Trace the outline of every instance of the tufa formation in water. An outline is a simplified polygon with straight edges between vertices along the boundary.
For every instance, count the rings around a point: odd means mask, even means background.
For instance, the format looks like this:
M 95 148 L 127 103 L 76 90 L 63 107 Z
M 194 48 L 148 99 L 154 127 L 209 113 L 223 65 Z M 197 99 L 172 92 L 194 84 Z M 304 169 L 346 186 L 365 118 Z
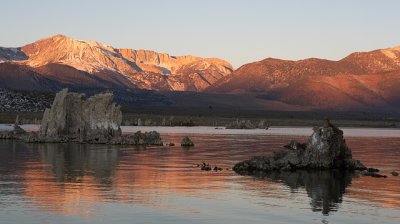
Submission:
M 192 140 L 187 136 L 186 136 L 182 139 L 181 144 L 181 146 L 187 147 L 191 147 L 195 145 L 194 144 Z
M 106 143 L 113 138 L 121 136 L 121 131 L 120 127 L 122 120 L 122 113 L 119 106 L 112 103 L 113 98 L 113 94 L 109 92 L 97 94 L 85 100 L 84 98 L 85 94 L 73 93 L 69 93 L 68 89 L 64 89 L 57 94 L 51 107 L 46 109 L 44 113 L 39 132 L 39 135 L 46 140 L 57 141 L 67 140 L 65 141 L 93 142 Z
M 323 127 L 316 127 L 313 129 L 313 133 L 310 137 L 308 143 L 301 144 L 294 141 L 287 145 L 282 150 L 274 152 L 272 156 L 267 157 L 261 156 L 255 157 L 249 160 L 237 163 L 233 168 L 233 170 L 240 174 L 253 174 L 258 172 L 279 171 L 310 170 L 324 170 L 331 169 L 354 170 L 365 170 L 366 168 L 360 161 L 352 159 L 352 155 L 351 151 L 347 146 L 343 135 L 343 131 L 331 124 L 327 118 Z
M 159 133 L 154 131 L 145 133 L 137 132 L 133 135 L 122 135 L 120 126 L 122 121 L 122 113 L 120 107 L 113 102 L 113 94 L 109 92 L 97 94 L 86 99 L 84 94 L 68 92 L 68 89 L 64 89 L 57 94 L 51 107 L 45 110 L 39 132 L 23 136 L 23 139 L 28 142 L 73 142 L 103 144 L 122 144 L 145 145 L 163 145 Z

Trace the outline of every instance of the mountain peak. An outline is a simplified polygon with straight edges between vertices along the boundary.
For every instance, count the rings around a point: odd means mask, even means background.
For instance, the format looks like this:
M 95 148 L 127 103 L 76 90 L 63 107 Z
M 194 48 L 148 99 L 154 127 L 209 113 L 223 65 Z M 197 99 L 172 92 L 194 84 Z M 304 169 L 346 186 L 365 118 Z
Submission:
M 70 40 L 75 40 L 75 39 L 66 35 L 62 34 L 57 34 L 47 37 L 42 38 L 34 42 L 35 43 L 47 41 L 53 41 Z
M 62 34 L 56 34 L 47 38 L 52 38 L 52 39 L 56 38 L 69 39 L 74 39 L 66 35 Z
M 389 50 L 393 50 L 400 51 L 400 45 L 398 45 L 391 47 L 385 49 Z
M 38 44 L 42 43 L 50 45 L 48 44 L 62 43 L 68 45 L 87 45 L 95 47 L 105 48 L 109 50 L 110 49 L 115 49 L 110 46 L 96 41 L 94 40 L 82 40 L 76 39 L 72 37 L 62 34 L 55 34 L 55 35 L 40 39 L 41 40 L 36 41 L 33 43 L 31 44 Z
M 126 83 L 143 89 L 184 90 L 198 91 L 203 90 L 220 78 L 231 73 L 233 69 L 229 63 L 223 60 L 213 58 L 209 59 L 193 56 L 171 56 L 165 53 L 159 53 L 147 50 L 121 49 L 117 49 L 102 43 L 95 41 L 88 41 L 80 40 L 61 34 L 57 34 L 52 36 L 41 39 L 35 42 L 16 49 L 0 49 L 0 62 L 8 62 L 17 63 L 28 67 L 40 73 L 44 72 L 60 79 L 66 80 L 70 83 L 78 83 L 73 76 L 84 74 L 92 75 L 96 79 L 97 74 L 103 76 L 101 79 L 107 79 L 107 83 L 110 79 L 120 80 L 125 79 L 121 85 L 125 86 Z M 78 77 L 78 79 L 87 79 L 87 77 Z M 19 53 L 25 57 L 20 57 L 17 53 Z
M 400 46 L 391 48 L 381 49 L 366 52 L 355 52 L 340 60 L 336 61 L 314 58 L 294 61 L 269 58 L 244 65 L 228 76 L 223 78 L 206 90 L 211 92 L 255 95 L 260 98 L 268 100 L 276 100 L 291 104 L 311 106 L 318 108 L 359 108 L 371 106 L 379 108 L 386 108 L 400 105 L 399 89 L 400 77 Z
M 69 65 L 83 71 L 93 72 L 94 71 L 98 71 L 106 68 L 110 68 L 113 70 L 118 70 L 116 65 L 110 61 L 115 61 L 114 59 L 119 57 L 113 48 L 97 43 L 93 43 L 77 40 L 61 34 L 59 34 L 39 40 L 31 44 L 28 44 L 20 49 L 29 57 L 28 65 L 35 67 L 38 67 L 53 63 Z

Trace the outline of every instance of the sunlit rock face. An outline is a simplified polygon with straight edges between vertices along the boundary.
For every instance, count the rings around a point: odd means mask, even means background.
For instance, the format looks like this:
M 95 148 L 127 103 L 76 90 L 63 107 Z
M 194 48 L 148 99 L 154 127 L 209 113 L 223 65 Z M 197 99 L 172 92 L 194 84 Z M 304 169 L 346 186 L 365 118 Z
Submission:
M 131 89 L 135 88 L 155 90 L 192 91 L 200 91 L 208 87 L 224 76 L 228 75 L 233 71 L 233 67 L 226 61 L 215 58 L 203 58 L 189 55 L 185 56 L 173 56 L 166 53 L 160 53 L 148 50 L 119 49 L 94 41 L 82 41 L 63 35 L 55 35 L 18 48 L 0 48 L 0 79 L 10 73 L 9 63 L 16 66 L 21 70 L 26 69 L 37 76 L 57 82 L 63 86 L 70 86 L 84 88 L 112 88 Z M 26 86 L 15 86 L 19 89 L 32 89 L 33 84 L 38 90 L 42 90 L 37 83 L 27 83 Z M 6 86 L 10 86 L 9 80 L 5 79 Z
M 366 106 L 380 108 L 400 105 L 398 86 L 400 81 L 400 46 L 367 52 L 356 52 L 340 60 L 336 61 L 313 58 L 295 61 L 272 58 L 267 58 L 263 60 L 246 64 L 237 69 L 231 74 L 225 77 L 206 89 L 210 92 L 240 94 L 254 94 L 261 98 L 269 100 L 277 100 L 291 104 L 311 106 L 319 108 L 365 108 Z
M 118 49 L 118 52 L 126 59 L 131 62 L 136 64 L 143 72 L 154 74 L 160 74 L 168 76 L 164 80 L 170 90 L 179 91 L 201 91 L 213 84 L 223 77 L 228 75 L 234 70 L 231 64 L 221 59 L 215 58 L 203 58 L 189 55 L 185 56 L 174 56 L 164 53 L 158 53 L 153 51 L 147 50 Z M 147 81 L 140 76 L 137 81 L 138 82 L 148 86 L 147 88 L 151 89 L 151 84 L 145 82 Z
M 88 142 L 93 141 L 101 143 L 107 143 L 113 138 L 121 136 L 121 131 L 120 127 L 122 120 L 122 113 L 119 106 L 112 103 L 113 97 L 113 93 L 103 93 L 92 96 L 85 100 L 84 98 L 84 94 L 74 93 L 69 93 L 66 88 L 57 94 L 50 109 L 45 110 L 40 129 L 40 136 L 47 141 L 69 141 L 73 140 L 83 142 Z
M 367 168 L 357 160 L 353 160 L 351 150 L 347 147 L 343 135 L 343 131 L 334 126 L 327 119 L 323 127 L 317 127 L 313 129 L 313 133 L 310 137 L 308 143 L 301 144 L 293 141 L 280 151 L 275 151 L 273 155 L 268 157 L 255 157 L 249 160 L 237 163 L 232 169 L 241 174 L 251 174 L 257 172 L 267 172 L 277 170 L 283 171 L 306 170 L 320 170 L 331 169 L 354 170 L 363 170 Z

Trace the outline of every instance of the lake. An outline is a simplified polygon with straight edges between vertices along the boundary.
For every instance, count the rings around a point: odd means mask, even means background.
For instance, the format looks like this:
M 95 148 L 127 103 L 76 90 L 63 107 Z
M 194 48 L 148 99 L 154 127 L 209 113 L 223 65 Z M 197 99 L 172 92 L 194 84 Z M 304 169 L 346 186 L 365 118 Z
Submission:
M 258 155 L 268 155 L 293 139 L 304 141 L 311 132 L 311 128 L 274 127 L 269 130 L 222 130 L 209 127 L 190 128 L 140 127 L 123 127 L 124 132 L 133 132 L 137 130 L 159 130 L 165 143 L 173 142 L 178 146 L 168 147 L 145 147 L 71 144 L 30 144 L 6 140 L 0 141 L 0 223 L 189 223 L 400 223 L 400 177 L 394 177 L 389 173 L 394 170 L 400 171 L 400 131 L 393 129 L 344 129 L 347 144 L 353 150 L 353 157 L 362 161 L 366 166 L 379 168 L 382 174 L 389 175 L 386 179 L 360 176 L 350 173 L 328 172 L 296 172 L 288 174 L 272 173 L 262 177 L 241 176 L 229 170 L 236 162 Z M 203 161 L 224 168 L 224 171 L 201 171 L 197 165 Z M 188 134 L 196 145 L 189 149 L 184 149 L 179 146 L 180 140 Z M 38 126 L 24 126 L 28 129 L 35 130 Z

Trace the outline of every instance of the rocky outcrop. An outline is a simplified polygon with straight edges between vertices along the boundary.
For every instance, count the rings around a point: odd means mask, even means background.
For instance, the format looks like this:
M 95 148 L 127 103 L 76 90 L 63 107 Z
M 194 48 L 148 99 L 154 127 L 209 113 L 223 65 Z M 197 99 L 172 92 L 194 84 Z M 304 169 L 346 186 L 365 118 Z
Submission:
M 226 61 L 214 58 L 204 58 L 193 56 L 174 56 L 147 50 L 119 49 L 94 41 L 84 41 L 61 35 L 56 35 L 51 37 L 45 38 L 19 48 L 0 48 L 0 81 L 5 76 L 3 87 L 14 86 L 18 89 L 34 89 L 41 90 L 40 86 L 43 86 L 43 82 L 33 82 L 39 78 L 50 81 L 48 82 L 76 88 L 107 88 L 134 89 L 138 88 L 156 90 L 193 91 L 201 91 L 233 71 L 233 67 Z M 15 85 L 13 73 L 24 73 L 24 79 L 28 79 L 33 75 L 38 77 L 23 85 Z
M 107 143 L 113 138 L 121 136 L 121 131 L 120 127 L 122 119 L 122 113 L 119 106 L 112 103 L 113 98 L 113 94 L 109 92 L 95 95 L 84 100 L 85 95 L 77 93 L 69 93 L 67 88 L 61 91 L 62 92 L 57 93 L 51 108 L 45 110 L 39 132 L 39 137 L 45 141 L 67 141 L 90 142 Z
M 186 136 L 182 139 L 181 144 L 181 146 L 187 147 L 191 147 L 195 145 L 194 144 L 191 139 L 187 136 Z
M 116 145 L 147 145 L 162 146 L 163 144 L 159 133 L 155 131 L 152 131 L 143 133 L 139 131 L 131 135 L 124 135 L 111 139 L 110 143 Z
M 200 164 L 200 169 L 204 171 L 211 171 L 212 169 L 212 168 L 209 163 L 202 162 L 202 164 Z
M 237 163 L 233 168 L 238 174 L 250 174 L 261 171 L 265 172 L 277 170 L 282 171 L 307 170 L 321 170 L 332 169 L 355 170 L 365 170 L 366 168 L 360 161 L 352 159 L 352 155 L 351 151 L 347 146 L 343 135 L 343 131 L 334 126 L 326 119 L 324 127 L 315 127 L 313 130 L 313 134 L 310 136 L 307 144 L 302 144 L 295 142 L 286 145 L 284 149 L 274 152 L 272 156 L 261 156 L 252 158 L 252 159 Z
M 39 132 L 22 136 L 21 138 L 27 142 L 73 142 L 99 144 L 121 144 L 144 145 L 162 145 L 160 134 L 154 131 L 144 133 L 138 132 L 132 135 L 122 135 L 120 126 L 122 121 L 122 113 L 119 106 L 113 103 L 113 94 L 109 92 L 97 94 L 86 99 L 84 94 L 74 93 L 69 93 L 67 88 L 57 93 L 51 108 L 45 110 Z

